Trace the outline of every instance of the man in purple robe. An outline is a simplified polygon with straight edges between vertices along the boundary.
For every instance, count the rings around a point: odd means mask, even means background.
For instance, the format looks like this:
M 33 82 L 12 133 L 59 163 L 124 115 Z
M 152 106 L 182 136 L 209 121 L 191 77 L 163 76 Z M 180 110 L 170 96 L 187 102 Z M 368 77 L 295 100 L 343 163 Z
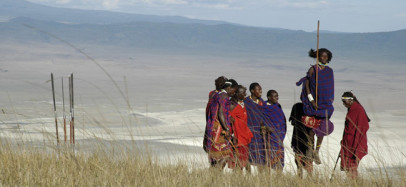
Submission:
M 281 106 L 278 102 L 279 98 L 278 92 L 274 90 L 268 90 L 267 95 L 268 101 L 266 101 L 264 107 L 263 105 L 265 119 L 270 122 L 270 129 L 268 134 L 269 144 L 270 166 L 275 169 L 282 170 L 284 166 L 284 146 L 283 142 L 286 134 L 286 119 Z
M 309 157 L 313 157 L 316 164 L 320 164 L 319 152 L 324 136 L 331 134 L 334 130 L 334 126 L 330 119 L 334 111 L 333 103 L 334 99 L 334 77 L 333 70 L 328 65 L 332 58 L 332 54 L 327 48 L 322 48 L 318 50 L 318 64 L 313 66 L 308 70 L 307 75 L 297 82 L 296 85 L 299 86 L 303 84 L 300 98 L 303 104 L 303 109 L 305 117 L 312 118 L 312 120 L 317 121 L 317 126 L 309 133 L 311 142 L 307 142 L 311 148 L 305 155 Z M 309 56 L 313 58 L 317 58 L 317 52 L 312 49 L 309 52 Z M 316 149 L 314 152 L 314 135 L 317 135 L 317 142 Z

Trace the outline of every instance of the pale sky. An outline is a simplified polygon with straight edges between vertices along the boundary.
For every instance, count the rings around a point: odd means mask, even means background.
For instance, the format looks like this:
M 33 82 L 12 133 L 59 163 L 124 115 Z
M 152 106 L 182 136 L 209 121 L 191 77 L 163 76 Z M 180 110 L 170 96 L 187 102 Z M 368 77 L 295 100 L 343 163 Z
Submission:
M 406 0 L 301 0 L 29 0 L 29 1 L 46 5 L 61 7 L 98 10 L 106 10 L 131 13 L 155 15 L 170 15 L 183 16 L 191 18 L 226 21 L 250 26 L 271 27 L 299 30 L 312 31 L 317 30 L 317 19 L 321 22 L 320 30 L 326 30 L 346 32 L 373 32 L 390 31 L 406 29 Z

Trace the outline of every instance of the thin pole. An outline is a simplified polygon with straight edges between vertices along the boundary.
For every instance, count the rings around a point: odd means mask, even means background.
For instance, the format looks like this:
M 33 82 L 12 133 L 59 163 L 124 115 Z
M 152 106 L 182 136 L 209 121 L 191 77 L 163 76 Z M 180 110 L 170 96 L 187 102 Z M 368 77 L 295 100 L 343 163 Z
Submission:
M 51 73 L 51 77 L 52 91 L 53 99 L 54 115 L 55 119 L 56 133 L 57 143 L 59 146 L 59 139 L 58 130 L 57 115 L 56 110 L 55 95 L 54 82 L 53 73 Z
M 263 124 L 263 122 L 261 122 L 261 129 L 266 129 L 261 131 L 264 131 L 263 136 L 264 145 L 265 153 L 266 165 L 268 168 L 269 162 L 268 154 L 267 143 L 267 137 L 266 128 Z
M 71 83 L 72 85 L 71 81 L 71 77 L 69 74 L 69 104 L 70 120 L 70 138 L 69 136 L 70 140 L 70 144 L 74 143 L 73 142 L 73 138 L 72 123 L 72 94 L 71 90 L 72 88 Z
M 268 168 L 269 164 L 269 159 L 268 155 L 267 142 L 266 133 L 263 134 L 264 144 L 265 153 L 266 161 L 266 165 Z
M 131 110 L 131 107 L 129 107 L 130 105 L 129 98 L 128 85 L 126 76 L 124 76 L 125 91 L 126 95 L 126 100 L 128 107 L 129 110 Z
M 330 183 L 332 181 L 334 174 L 334 172 L 336 168 L 338 161 L 340 157 L 340 151 L 339 153 L 336 160 L 334 168 L 332 172 L 331 178 L 330 179 Z
M 317 107 L 318 105 L 318 74 L 319 64 L 318 66 L 319 62 L 319 32 L 320 22 L 318 19 L 317 34 L 317 42 L 316 59 L 316 92 L 316 96 L 315 101 Z M 317 108 L 316 109 L 317 111 Z
M 71 96 L 72 110 L 72 114 L 71 118 L 72 126 L 72 132 L 73 144 L 75 144 L 75 135 L 74 120 L 74 88 L 73 77 L 73 73 L 71 73 L 71 90 L 72 98 Z
M 337 157 L 335 165 L 333 170 L 332 173 L 330 180 L 330 183 L 332 181 L 334 174 L 334 172 L 336 168 L 338 161 L 340 157 L 341 152 L 341 148 Z M 343 134 L 343 138 L 344 138 L 345 130 L 344 128 Z
M 64 127 L 63 125 L 64 133 L 64 141 L 66 144 L 67 139 L 66 124 L 66 116 L 65 109 L 64 90 L 64 84 L 63 77 L 61 78 L 62 82 L 62 93 L 63 109 L 63 119 Z
M 270 170 L 271 172 L 272 166 L 273 159 L 271 159 L 272 155 L 271 150 L 270 139 L 270 135 L 267 131 L 267 141 L 266 143 L 268 151 L 267 149 L 268 157 L 269 172 Z

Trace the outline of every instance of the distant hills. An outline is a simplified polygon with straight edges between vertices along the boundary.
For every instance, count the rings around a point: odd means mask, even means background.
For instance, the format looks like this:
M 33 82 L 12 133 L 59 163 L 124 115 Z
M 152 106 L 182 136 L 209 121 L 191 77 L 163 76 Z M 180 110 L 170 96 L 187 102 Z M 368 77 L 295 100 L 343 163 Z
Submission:
M 126 14 L 101 11 L 78 10 L 48 7 L 19 0 L 12 1 L 8 0 L 0 3 L 0 16 L 13 18 L 5 22 L 0 22 L 0 40 L 11 42 L 25 42 L 30 41 L 50 43 L 57 41 L 48 35 L 29 28 L 31 27 L 51 33 L 67 41 L 81 45 L 102 45 L 119 46 L 131 48 L 157 49 L 171 51 L 177 51 L 199 53 L 210 53 L 215 52 L 233 54 L 258 54 L 304 56 L 311 47 L 316 48 L 316 33 L 282 29 L 250 27 L 222 22 L 197 20 L 180 17 L 153 16 Z M 376 33 L 347 33 L 323 32 L 320 37 L 320 46 L 329 48 L 336 56 L 344 56 L 349 59 L 376 60 L 381 60 L 399 62 L 404 62 L 406 58 L 406 30 Z
M 140 22 L 138 21 L 147 22 L 156 22 L 163 23 L 161 22 L 180 23 L 198 23 L 211 25 L 214 24 L 226 23 L 227 22 L 192 19 L 179 16 L 160 16 L 136 14 L 122 13 L 97 10 L 86 10 L 63 8 L 51 7 L 37 4 L 22 0 L 0 0 L 0 17 L 28 17 L 28 18 L 46 21 L 51 21 L 67 23 L 86 24 L 112 24 L 117 23 Z

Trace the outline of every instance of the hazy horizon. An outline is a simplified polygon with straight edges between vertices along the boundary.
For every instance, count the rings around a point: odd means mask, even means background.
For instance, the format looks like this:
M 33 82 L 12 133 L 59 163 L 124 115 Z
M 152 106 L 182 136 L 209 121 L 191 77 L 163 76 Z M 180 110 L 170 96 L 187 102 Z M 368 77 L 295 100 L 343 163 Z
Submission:
M 303 1 L 299 0 L 287 1 L 274 0 L 270 1 L 266 1 L 262 0 L 253 2 L 249 2 L 240 0 L 226 1 L 222 0 L 208 1 L 174 0 L 158 0 L 154 1 L 142 0 L 107 0 L 91 1 L 69 0 L 28 0 L 32 2 L 50 6 L 79 9 L 92 10 L 104 10 L 127 13 L 133 13 L 150 15 L 171 16 L 182 16 L 194 19 L 215 20 L 258 27 L 281 28 L 295 30 L 302 30 L 310 32 L 317 30 L 317 20 L 321 20 L 321 29 L 339 32 L 363 33 L 368 32 L 385 32 L 406 29 L 406 22 L 403 21 L 406 17 L 406 2 L 399 0 L 389 3 L 382 1 L 375 0 L 371 1 L 354 1 L 344 0 L 340 1 L 322 0 Z

